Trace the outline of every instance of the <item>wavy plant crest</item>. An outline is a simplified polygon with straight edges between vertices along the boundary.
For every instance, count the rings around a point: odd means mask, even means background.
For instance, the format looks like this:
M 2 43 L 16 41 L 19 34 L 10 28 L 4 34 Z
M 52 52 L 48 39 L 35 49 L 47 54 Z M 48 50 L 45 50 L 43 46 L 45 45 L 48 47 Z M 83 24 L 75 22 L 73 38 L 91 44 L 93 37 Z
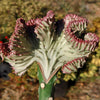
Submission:
M 2 58 L 6 61 L 12 65 L 15 70 L 15 72 L 21 75 L 25 72 L 26 72 L 29 66 L 35 61 L 37 61 L 40 66 L 40 67 L 45 83 L 48 83 L 50 80 L 56 73 L 61 67 L 64 74 L 65 73 L 70 73 L 78 70 L 76 69 L 82 67 L 85 62 L 86 59 L 89 55 L 96 47 L 99 41 L 99 38 L 94 34 L 90 33 L 86 33 L 87 21 L 86 19 L 73 14 L 66 15 L 64 19 L 61 20 L 56 22 L 54 17 L 54 13 L 51 11 L 49 11 L 45 17 L 38 19 L 32 19 L 25 23 L 24 19 L 21 18 L 17 20 L 15 30 L 9 40 L 9 43 L 7 43 L 7 48 L 3 49 L 4 48 L 4 44 L 0 45 L 0 53 Z M 7 53 L 4 52 L 8 51 L 7 52 Z

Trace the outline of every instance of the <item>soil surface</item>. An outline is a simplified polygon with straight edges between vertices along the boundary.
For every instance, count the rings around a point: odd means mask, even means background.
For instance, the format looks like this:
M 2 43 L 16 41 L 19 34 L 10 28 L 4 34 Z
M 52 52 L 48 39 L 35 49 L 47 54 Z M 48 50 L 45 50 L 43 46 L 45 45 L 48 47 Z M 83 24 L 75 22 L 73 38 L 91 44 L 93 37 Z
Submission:
M 87 80 L 83 82 L 82 81 L 74 82 L 76 83 L 71 82 L 67 83 L 65 82 L 61 82 L 61 83 L 56 85 L 55 88 L 55 99 L 53 100 L 100 100 L 100 79 L 96 78 L 95 80 L 91 81 L 92 80 Z M 29 82 L 29 85 L 27 89 L 26 90 L 25 85 L 20 85 L 20 87 L 17 86 L 16 83 L 12 83 L 11 79 L 10 81 L 5 81 L 1 79 L 0 80 L 0 100 L 38 100 L 38 86 L 39 86 L 38 82 L 32 84 L 32 83 L 30 84 Z
M 95 81 L 88 82 L 90 81 L 84 82 L 80 82 L 82 81 L 76 82 L 76 85 L 71 87 L 68 91 L 66 90 L 67 91 L 67 95 L 63 96 L 65 97 L 59 97 L 61 98 L 56 97 L 55 100 L 100 100 L 100 79 L 96 79 Z

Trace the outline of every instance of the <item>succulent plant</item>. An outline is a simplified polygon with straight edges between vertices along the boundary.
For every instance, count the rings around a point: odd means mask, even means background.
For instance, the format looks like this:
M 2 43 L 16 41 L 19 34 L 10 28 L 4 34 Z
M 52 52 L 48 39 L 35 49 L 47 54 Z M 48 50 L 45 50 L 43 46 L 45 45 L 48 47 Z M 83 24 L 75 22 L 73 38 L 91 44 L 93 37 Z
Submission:
M 38 72 L 39 81 L 40 85 L 39 90 L 39 100 L 48 100 L 48 98 L 50 98 L 52 90 L 53 84 L 56 78 L 56 74 L 59 69 L 62 68 L 62 72 L 65 73 L 69 74 L 74 71 L 75 73 L 79 67 L 80 69 L 84 64 L 86 60 L 86 59 L 92 51 L 94 51 L 97 46 L 99 39 L 95 34 L 90 33 L 86 33 L 87 21 L 86 19 L 73 14 L 70 14 L 66 15 L 64 19 L 57 21 L 55 21 L 55 17 L 53 12 L 49 11 L 46 16 L 42 18 L 32 19 L 27 22 L 22 18 L 19 18 L 16 23 L 15 31 L 14 32 L 10 38 L 8 43 L 6 44 L 7 47 L 3 50 L 2 47 L 6 45 L 4 44 L 2 44 L 0 49 L 1 49 L 1 56 L 4 60 L 12 65 L 15 71 L 18 75 L 21 75 L 25 73 L 30 65 L 34 62 L 36 61 L 39 65 Z

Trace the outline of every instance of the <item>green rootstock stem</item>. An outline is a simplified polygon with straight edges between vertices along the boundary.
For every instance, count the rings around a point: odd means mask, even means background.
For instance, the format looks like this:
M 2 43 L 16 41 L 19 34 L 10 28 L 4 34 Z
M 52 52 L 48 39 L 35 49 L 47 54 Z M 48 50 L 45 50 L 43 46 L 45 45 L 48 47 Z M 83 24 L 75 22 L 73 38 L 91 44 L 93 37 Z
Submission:
M 39 78 L 39 84 L 40 84 L 38 92 L 39 93 L 39 100 L 49 100 L 49 98 L 53 98 L 54 97 L 53 95 L 54 95 L 54 91 L 53 88 L 54 88 L 54 82 L 56 78 L 56 76 L 53 77 L 47 84 L 44 82 L 40 69 L 38 68 L 38 78 Z M 44 88 L 41 88 L 41 83 L 44 83 L 45 86 L 44 86 Z M 50 99 L 51 100 L 51 99 Z M 52 100 L 53 100 L 53 99 Z
M 46 84 L 44 89 L 43 90 L 40 86 L 39 89 L 39 100 L 49 100 L 50 97 L 53 98 L 52 94 L 53 92 L 53 84 Z M 52 100 L 53 100 L 53 99 L 52 98 Z

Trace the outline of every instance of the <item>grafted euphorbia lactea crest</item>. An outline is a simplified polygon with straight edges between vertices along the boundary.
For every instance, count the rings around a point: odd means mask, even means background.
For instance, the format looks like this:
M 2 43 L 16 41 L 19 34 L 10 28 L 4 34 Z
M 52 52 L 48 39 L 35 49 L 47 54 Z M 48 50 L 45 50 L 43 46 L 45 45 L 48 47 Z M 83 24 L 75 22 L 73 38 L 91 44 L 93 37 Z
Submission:
M 27 71 L 28 67 L 35 61 L 37 61 L 40 67 L 45 83 L 48 83 L 50 80 L 61 67 L 64 74 L 65 73 L 70 73 L 78 70 L 76 69 L 82 67 L 85 62 L 86 59 L 89 55 L 96 47 L 98 42 L 99 42 L 99 38 L 94 34 L 90 33 L 86 33 L 87 21 L 86 19 L 73 14 L 70 14 L 66 15 L 64 19 L 56 22 L 54 17 L 54 13 L 51 11 L 49 11 L 45 17 L 36 19 L 32 19 L 25 23 L 24 19 L 20 18 L 17 20 L 15 30 L 11 37 L 10 37 L 8 45 L 8 49 L 6 50 L 10 51 L 5 55 L 5 52 L 2 52 L 2 48 L 0 48 L 1 50 L 1 52 L 6 61 L 12 65 L 16 73 L 17 73 L 20 75 Z

